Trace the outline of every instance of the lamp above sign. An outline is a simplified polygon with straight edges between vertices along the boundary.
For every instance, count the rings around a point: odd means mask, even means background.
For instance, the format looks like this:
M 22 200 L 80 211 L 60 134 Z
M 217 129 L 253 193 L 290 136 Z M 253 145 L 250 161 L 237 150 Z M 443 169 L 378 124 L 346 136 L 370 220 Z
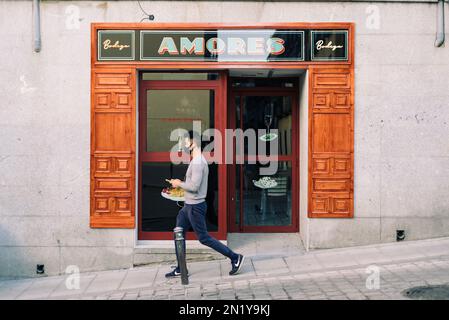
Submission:
M 269 62 L 297 62 L 310 60 L 315 61 L 340 61 L 348 60 L 347 49 L 348 38 L 347 30 L 294 30 L 272 29 L 249 29 L 235 30 L 226 29 L 222 30 L 98 30 L 98 61 L 128 60 L 153 61 L 193 61 L 216 62 L 250 62 L 254 61 Z

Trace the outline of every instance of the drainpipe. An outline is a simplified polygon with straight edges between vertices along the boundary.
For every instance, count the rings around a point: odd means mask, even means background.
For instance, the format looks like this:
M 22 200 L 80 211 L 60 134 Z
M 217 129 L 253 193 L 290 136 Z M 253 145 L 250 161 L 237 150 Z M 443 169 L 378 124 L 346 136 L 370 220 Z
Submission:
M 444 0 L 439 0 L 438 3 L 438 11 L 437 16 L 438 14 L 437 21 L 437 30 L 435 43 L 435 47 L 440 47 L 444 44 L 445 38 L 445 33 L 444 12 Z
M 41 42 L 40 21 L 40 0 L 33 0 L 33 5 L 34 31 L 34 51 L 36 52 L 40 52 L 41 50 Z

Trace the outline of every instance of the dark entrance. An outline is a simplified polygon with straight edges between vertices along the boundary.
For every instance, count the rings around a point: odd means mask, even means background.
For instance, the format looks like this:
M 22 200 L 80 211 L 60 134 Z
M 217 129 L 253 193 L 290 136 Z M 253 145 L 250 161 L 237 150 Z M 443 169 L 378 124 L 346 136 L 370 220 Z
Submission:
M 229 211 L 229 232 L 298 232 L 299 158 L 298 113 L 298 84 L 296 79 L 284 78 L 231 78 L 228 116 L 230 129 L 239 129 L 248 133 L 236 139 L 234 147 L 234 160 L 228 175 Z M 264 164 L 264 155 L 272 155 L 276 150 L 271 150 L 272 146 L 277 149 L 277 158 L 274 164 Z M 276 167 L 276 173 L 268 175 L 261 173 L 261 168 L 270 166 Z M 240 143 L 244 161 L 237 162 L 237 143 Z M 251 131 L 256 133 L 256 140 L 250 133 Z M 258 128 L 266 131 L 258 132 Z M 275 142 L 270 147 L 270 141 Z M 277 134 L 273 133 L 276 128 Z

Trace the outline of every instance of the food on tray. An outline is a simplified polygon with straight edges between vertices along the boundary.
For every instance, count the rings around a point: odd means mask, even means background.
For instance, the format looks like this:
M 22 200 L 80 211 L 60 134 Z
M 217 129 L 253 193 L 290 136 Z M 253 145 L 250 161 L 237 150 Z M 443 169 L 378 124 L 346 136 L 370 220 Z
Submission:
M 174 188 L 172 187 L 167 187 L 169 188 L 165 188 L 161 191 L 170 197 L 184 197 L 184 190 L 179 187 Z
M 258 180 L 253 180 L 253 184 L 257 187 L 265 189 L 266 188 L 271 188 L 277 186 L 277 182 L 273 178 L 267 177 L 263 177 Z

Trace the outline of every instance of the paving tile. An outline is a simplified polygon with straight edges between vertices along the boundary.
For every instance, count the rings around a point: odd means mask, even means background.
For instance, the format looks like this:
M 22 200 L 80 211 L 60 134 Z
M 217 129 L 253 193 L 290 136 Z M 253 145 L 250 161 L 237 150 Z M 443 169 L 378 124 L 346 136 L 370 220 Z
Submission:
M 328 254 L 316 255 L 317 259 L 324 268 L 338 268 L 343 267 L 354 266 L 358 265 L 358 263 L 352 255 L 337 253 L 333 253 L 335 254 Z
M 15 299 L 23 292 L 32 285 L 35 280 L 36 279 L 25 279 L 23 280 L 11 280 L 3 281 L 3 283 L 1 287 L 0 288 L 0 300 L 11 300 Z
M 50 295 L 50 298 L 56 298 L 60 297 L 61 298 L 70 296 L 75 295 L 79 295 L 83 293 L 91 282 L 97 275 L 90 275 L 80 274 L 79 288 L 72 286 L 77 284 L 66 277 Z
M 190 276 L 189 279 L 196 280 L 196 279 L 201 280 L 205 280 L 213 278 L 220 278 L 221 276 L 220 262 L 218 261 L 209 261 L 205 262 L 201 262 L 193 263 L 188 264 L 188 268 Z
M 124 290 L 128 289 L 137 288 L 151 287 L 156 277 L 157 269 L 153 268 L 149 269 L 150 268 L 143 268 L 141 269 L 137 269 L 129 270 L 122 282 L 119 289 L 124 289 Z
M 107 271 L 98 273 L 94 279 L 90 283 L 85 291 L 86 294 L 90 294 L 96 292 L 103 292 L 117 290 L 120 286 L 121 283 L 125 277 L 128 271 L 126 270 L 119 270 L 115 271 Z
M 285 260 L 289 269 L 293 272 L 306 272 L 314 270 L 322 270 L 323 266 L 317 258 L 313 255 L 309 256 L 305 255 L 306 256 L 298 256 L 286 257 Z
M 64 280 L 62 277 L 51 277 L 45 278 L 36 279 L 33 284 L 24 290 L 16 299 L 26 300 L 41 299 L 49 297 L 50 295 Z
M 286 263 L 285 263 L 284 259 L 280 258 L 274 258 L 276 259 L 258 260 L 253 260 L 253 264 L 257 275 L 268 275 L 282 273 L 287 273 L 290 271 L 289 270 Z

